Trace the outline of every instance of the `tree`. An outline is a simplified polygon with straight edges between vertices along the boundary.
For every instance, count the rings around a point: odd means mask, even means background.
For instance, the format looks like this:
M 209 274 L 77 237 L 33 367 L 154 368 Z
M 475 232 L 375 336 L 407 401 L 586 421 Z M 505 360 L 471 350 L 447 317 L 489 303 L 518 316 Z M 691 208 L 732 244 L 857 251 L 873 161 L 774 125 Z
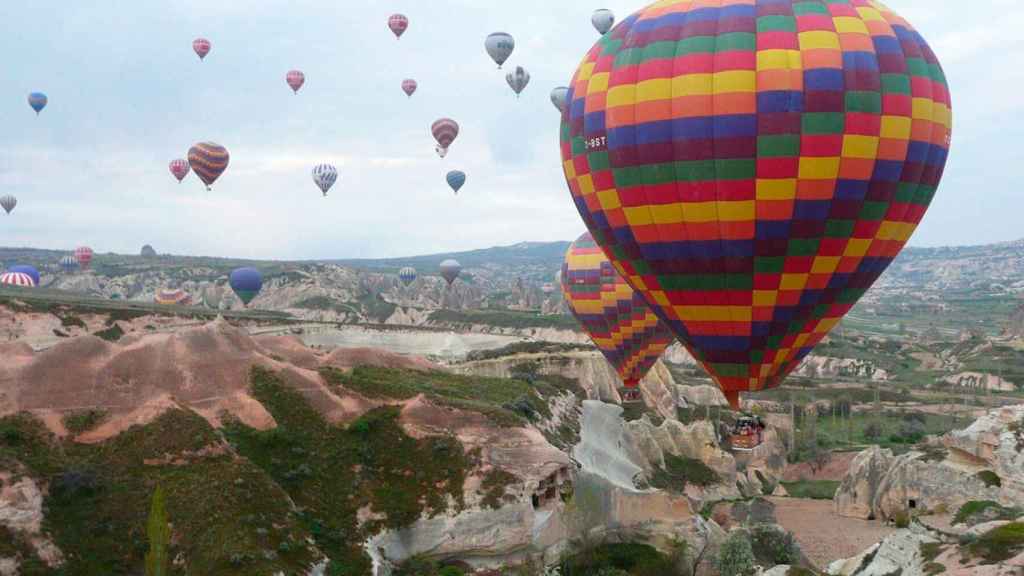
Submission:
M 831 461 L 832 453 L 818 444 L 816 441 L 808 445 L 807 460 L 812 472 L 816 474 L 824 468 Z
M 750 540 L 746 532 L 742 530 L 735 530 L 722 545 L 716 563 L 721 576 L 746 576 L 753 573 L 755 560 Z
M 881 425 L 877 422 L 870 422 L 865 428 L 863 434 L 866 439 L 872 442 L 877 442 L 881 438 L 882 434 L 882 429 Z
M 171 530 L 168 522 L 163 489 L 158 486 L 153 495 L 150 514 L 148 520 L 147 533 L 150 548 L 145 557 L 146 565 L 146 576 L 168 576 L 170 567 L 168 557 L 168 550 L 170 542 Z

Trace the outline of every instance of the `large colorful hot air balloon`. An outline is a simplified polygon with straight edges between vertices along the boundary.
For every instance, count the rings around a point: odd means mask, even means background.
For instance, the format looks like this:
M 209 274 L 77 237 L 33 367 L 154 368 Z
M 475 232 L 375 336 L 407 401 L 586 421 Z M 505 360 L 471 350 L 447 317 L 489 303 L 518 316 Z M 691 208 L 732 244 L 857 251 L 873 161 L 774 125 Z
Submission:
M 29 276 L 33 282 L 33 286 L 38 286 L 42 280 L 39 272 L 35 267 L 28 265 L 17 265 L 8 269 L 7 272 L 18 274 L 23 274 Z
M 202 62 L 210 51 L 212 46 L 210 41 L 204 38 L 198 38 L 193 41 L 193 48 L 196 54 L 197 54 Z
M 409 286 L 416 280 L 417 276 L 417 272 L 415 268 L 409 267 L 404 267 L 399 270 L 398 276 L 400 280 L 405 286 Z
M 0 208 L 3 208 L 6 214 L 10 214 L 15 208 L 17 204 L 17 198 L 11 195 L 5 195 L 0 198 Z
M 461 273 L 462 267 L 458 261 L 453 259 L 447 259 L 440 263 L 440 274 L 446 281 L 449 287 L 451 286 Z
M 399 40 L 408 28 L 409 24 L 408 18 L 402 14 L 394 14 L 388 18 L 388 27 Z
M 490 57 L 494 60 L 500 70 L 504 63 L 510 57 L 514 50 L 515 46 L 514 38 L 509 34 L 502 32 L 497 32 L 489 35 L 485 40 L 485 48 Z
M 94 253 L 90 247 L 83 246 L 76 248 L 74 255 L 79 265 L 83 270 L 89 267 L 93 259 Z
M 0 285 L 4 285 L 11 286 L 31 288 L 37 286 L 37 285 L 29 275 L 17 272 L 4 272 L 0 277 Z
M 188 175 L 190 168 L 187 160 L 183 159 L 174 159 L 169 164 L 169 169 L 173 176 L 177 179 L 179 183 Z
M 286 75 L 286 82 L 296 95 L 299 90 L 301 89 L 305 82 L 305 76 L 303 72 L 298 70 L 291 70 Z
M 562 161 L 572 197 L 590 232 L 626 280 L 637 289 L 736 406 L 741 392 L 777 387 L 879 277 L 906 242 L 924 214 L 940 181 L 950 142 L 950 98 L 943 71 L 929 46 L 904 20 L 874 0 L 799 2 L 791 0 L 728 1 L 711 3 L 657 3 L 629 17 L 598 42 L 585 57 L 570 86 L 570 113 L 562 117 Z
M 59 260 L 59 264 L 65 273 L 70 273 L 78 269 L 79 266 L 77 258 L 74 256 L 69 254 L 64 256 Z
M 613 27 L 615 20 L 614 14 L 611 10 L 605 9 L 597 9 L 592 16 L 591 21 L 596 30 L 603 35 L 607 33 Z
M 457 196 L 459 191 L 464 185 L 467 178 L 464 172 L 457 170 L 452 170 L 446 176 L 446 180 Z
M 506 76 L 506 80 L 508 84 L 518 97 L 527 86 L 530 80 L 530 74 L 522 66 L 517 66 L 513 72 L 509 72 Z
M 449 147 L 459 134 L 459 125 L 453 120 L 449 118 L 442 118 L 433 123 L 431 129 L 433 135 L 438 144 L 435 148 L 440 157 L 445 158 Z
M 571 311 L 622 380 L 625 388 L 623 400 L 639 400 L 639 382 L 673 341 L 672 333 L 649 308 L 641 295 L 635 292 L 614 269 L 611 263 L 589 233 L 585 233 L 570 246 L 565 256 L 560 279 L 563 295 Z
M 411 97 L 416 91 L 418 87 L 417 81 L 413 79 L 404 79 L 401 85 L 403 92 L 407 94 L 408 97 Z
M 229 164 L 230 156 L 226 148 L 212 142 L 202 142 L 191 147 L 188 154 L 188 162 L 194 172 L 206 186 L 207 190 L 211 189 L 211 185 L 221 176 Z
M 262 288 L 262 276 L 259 271 L 254 268 L 247 267 L 236 269 L 230 274 L 229 283 L 233 291 L 243 303 L 246 307 L 256 297 Z
M 28 102 L 30 106 L 38 115 L 48 104 L 48 98 L 44 93 L 38 92 L 29 93 Z
M 329 164 L 319 164 L 313 168 L 312 173 L 313 180 L 320 189 L 326 198 L 328 192 L 333 186 L 337 180 L 338 176 L 338 172 L 334 166 Z
M 556 87 L 551 91 L 550 98 L 552 103 L 561 113 L 565 112 L 569 90 L 569 87 Z

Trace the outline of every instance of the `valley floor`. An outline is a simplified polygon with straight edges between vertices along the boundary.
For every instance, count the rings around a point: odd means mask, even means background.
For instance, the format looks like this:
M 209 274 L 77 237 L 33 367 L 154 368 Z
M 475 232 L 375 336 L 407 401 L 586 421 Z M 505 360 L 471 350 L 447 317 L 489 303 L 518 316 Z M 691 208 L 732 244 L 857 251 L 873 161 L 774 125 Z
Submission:
M 855 556 L 896 530 L 879 521 L 869 521 L 838 516 L 835 512 L 833 501 L 791 498 L 768 498 L 775 506 L 775 514 L 779 524 L 794 534 L 802 550 L 813 563 L 820 568 L 825 569 L 831 561 Z

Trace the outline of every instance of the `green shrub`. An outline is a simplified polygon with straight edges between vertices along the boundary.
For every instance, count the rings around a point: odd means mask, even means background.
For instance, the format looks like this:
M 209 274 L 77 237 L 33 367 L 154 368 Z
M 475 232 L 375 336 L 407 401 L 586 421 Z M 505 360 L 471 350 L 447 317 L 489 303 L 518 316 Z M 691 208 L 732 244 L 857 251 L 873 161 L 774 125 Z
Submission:
M 910 516 L 908 512 L 902 510 L 895 513 L 892 519 L 897 528 L 908 528 L 910 524 Z
M 923 566 L 923 571 L 926 576 L 936 576 L 945 573 L 947 570 L 946 566 L 940 563 L 934 562 L 928 562 Z
M 782 564 L 794 564 L 800 561 L 800 549 L 792 533 L 780 529 L 770 525 L 755 526 L 751 531 L 750 539 L 753 552 L 758 561 L 767 566 L 772 566 Z
M 750 538 L 745 531 L 739 530 L 731 533 L 720 549 L 717 557 L 716 564 L 721 576 L 747 576 L 753 573 L 755 560 Z
M 671 454 L 665 454 L 665 468 L 655 470 L 649 483 L 652 487 L 681 493 L 687 484 L 692 484 L 703 487 L 714 485 L 720 483 L 721 479 L 717 473 L 703 462 L 697 459 L 676 456 Z
M 1014 507 L 1005 507 L 994 501 L 988 500 L 982 501 L 970 501 L 963 504 L 954 516 L 953 524 L 966 524 L 970 526 L 984 522 L 998 520 L 1014 520 L 1024 514 L 1024 510 Z
M 990 470 L 984 470 L 977 473 L 975 476 L 980 480 L 988 487 L 1001 487 L 1002 483 L 1000 477 L 994 472 Z
M 86 411 L 76 412 L 65 415 L 63 419 L 63 423 L 66 429 L 73 434 L 77 435 L 94 429 L 107 419 L 108 413 L 102 410 L 88 410 Z
M 113 326 L 97 332 L 94 335 L 108 342 L 117 342 L 123 337 L 125 333 L 118 323 L 113 325 Z
M 619 570 L 635 576 L 677 576 L 678 570 L 673 566 L 672 559 L 651 546 L 637 543 L 605 543 L 592 548 L 586 549 L 562 559 L 560 565 L 562 576 L 588 576 L 600 573 L 604 570 Z
M 1013 522 L 991 530 L 982 535 L 974 542 L 968 545 L 968 551 L 973 556 L 982 558 L 989 563 L 998 563 L 1012 558 L 1024 551 L 1024 522 Z

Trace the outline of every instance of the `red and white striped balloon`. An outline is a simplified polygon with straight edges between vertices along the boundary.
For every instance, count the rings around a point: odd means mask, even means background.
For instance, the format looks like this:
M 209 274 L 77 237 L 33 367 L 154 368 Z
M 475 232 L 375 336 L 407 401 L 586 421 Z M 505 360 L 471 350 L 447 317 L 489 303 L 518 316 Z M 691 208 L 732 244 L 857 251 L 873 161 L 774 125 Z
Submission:
M 93 251 L 91 248 L 82 246 L 75 249 L 75 257 L 81 268 L 85 269 L 90 265 L 93 258 Z
M 27 274 L 19 272 L 9 272 L 0 275 L 0 285 L 4 285 L 24 287 L 35 287 L 35 283 L 32 277 Z
M 179 183 L 190 173 L 190 167 L 186 159 L 174 159 L 169 164 L 169 169 L 173 176 L 177 179 Z
M 196 53 L 202 61 L 210 51 L 212 46 L 210 41 L 204 38 L 197 38 L 193 43 L 193 48 Z
M 286 82 L 296 94 L 301 89 L 305 82 L 305 77 L 304 73 L 298 70 L 290 70 L 286 76 Z
M 396 38 L 400 38 L 408 28 L 409 24 L 408 18 L 404 15 L 400 14 L 394 14 L 389 17 L 388 23 L 389 29 L 395 34 Z
M 415 93 L 418 87 L 417 81 L 413 79 L 407 79 L 402 82 L 402 90 L 410 97 Z

